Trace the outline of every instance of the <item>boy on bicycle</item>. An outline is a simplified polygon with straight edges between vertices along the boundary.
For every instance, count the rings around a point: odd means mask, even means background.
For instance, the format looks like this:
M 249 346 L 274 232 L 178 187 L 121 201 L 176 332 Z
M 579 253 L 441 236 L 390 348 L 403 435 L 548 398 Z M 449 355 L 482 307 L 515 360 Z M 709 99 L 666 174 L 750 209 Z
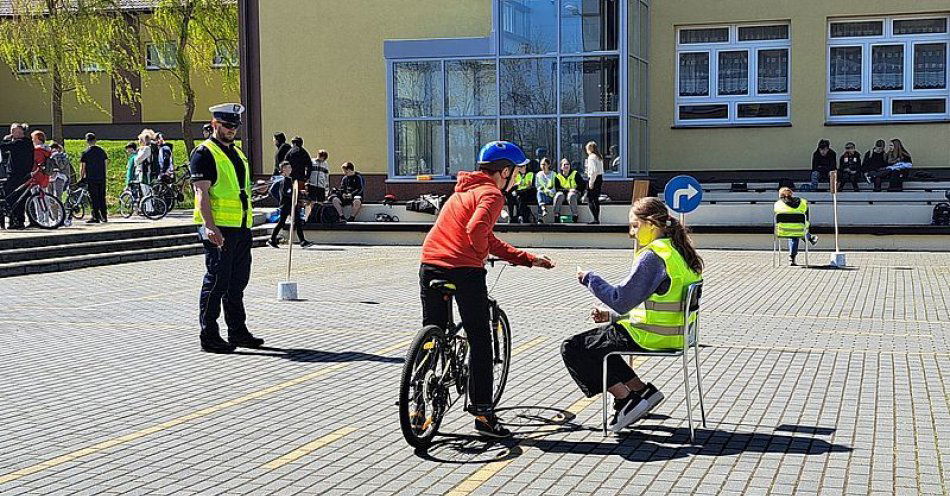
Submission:
M 506 141 L 496 141 L 487 144 L 480 150 L 476 172 L 458 172 L 454 194 L 448 199 L 423 244 L 420 271 L 421 296 L 423 309 L 423 325 L 435 325 L 445 328 L 448 318 L 442 293 L 429 287 L 432 280 L 447 280 L 456 286 L 455 298 L 470 347 L 470 411 L 475 417 L 475 431 L 491 437 L 507 437 L 512 434 L 499 422 L 492 403 L 493 385 L 493 365 L 488 294 L 484 263 L 489 254 L 500 258 L 513 265 L 548 268 L 554 267 L 554 261 L 518 249 L 495 237 L 492 230 L 504 206 L 504 193 L 513 185 L 514 168 L 527 164 L 528 160 L 518 146 Z

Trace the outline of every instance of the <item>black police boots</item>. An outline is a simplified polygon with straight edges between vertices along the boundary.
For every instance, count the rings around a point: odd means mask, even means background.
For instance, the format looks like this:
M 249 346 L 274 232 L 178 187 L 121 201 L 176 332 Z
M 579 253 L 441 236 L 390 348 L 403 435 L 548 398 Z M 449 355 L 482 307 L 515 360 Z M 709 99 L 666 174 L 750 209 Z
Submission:
M 224 340 L 219 335 L 213 335 L 209 336 L 201 335 L 200 337 L 201 349 L 206 352 L 211 353 L 225 354 L 234 353 L 236 346 Z
M 255 337 L 251 334 L 247 332 L 241 334 L 229 334 L 228 341 L 232 347 L 255 348 L 253 349 L 260 348 L 265 343 L 264 339 Z

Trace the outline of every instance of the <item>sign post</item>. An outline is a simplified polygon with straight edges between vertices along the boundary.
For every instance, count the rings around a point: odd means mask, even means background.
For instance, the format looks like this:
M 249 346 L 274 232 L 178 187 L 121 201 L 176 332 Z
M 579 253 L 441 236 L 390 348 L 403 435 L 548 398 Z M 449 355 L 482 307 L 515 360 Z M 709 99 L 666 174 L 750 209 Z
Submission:
M 833 170 L 829 175 L 829 187 L 832 193 L 833 206 L 835 250 L 831 260 L 831 266 L 840 268 L 847 266 L 845 254 L 841 252 L 839 242 L 839 228 L 837 203 L 838 185 L 837 176 L 838 172 Z
M 282 301 L 292 301 L 298 299 L 297 283 L 291 280 L 292 260 L 292 256 L 294 241 L 295 224 L 297 215 L 297 211 L 296 207 L 298 199 L 298 188 L 295 180 L 293 180 L 294 184 L 292 188 L 292 200 L 290 209 L 289 241 L 288 246 L 287 275 L 286 280 L 278 283 L 278 298 Z

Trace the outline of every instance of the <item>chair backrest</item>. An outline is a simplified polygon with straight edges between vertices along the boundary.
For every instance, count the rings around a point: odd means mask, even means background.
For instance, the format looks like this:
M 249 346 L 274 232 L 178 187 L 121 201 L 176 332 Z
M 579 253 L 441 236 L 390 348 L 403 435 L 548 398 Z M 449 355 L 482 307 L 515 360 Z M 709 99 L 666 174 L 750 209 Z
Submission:
M 773 232 L 775 236 L 781 238 L 804 238 L 808 233 L 808 217 L 803 213 L 779 213 L 774 216 Z M 795 224 L 800 225 L 800 233 L 798 227 L 782 226 L 787 231 L 782 234 L 779 229 L 779 224 Z M 790 232 L 793 228 L 794 235 Z
M 699 281 L 689 285 L 686 289 L 686 294 L 684 300 L 684 324 L 683 328 L 684 338 L 684 348 L 698 344 L 699 313 L 703 282 Z

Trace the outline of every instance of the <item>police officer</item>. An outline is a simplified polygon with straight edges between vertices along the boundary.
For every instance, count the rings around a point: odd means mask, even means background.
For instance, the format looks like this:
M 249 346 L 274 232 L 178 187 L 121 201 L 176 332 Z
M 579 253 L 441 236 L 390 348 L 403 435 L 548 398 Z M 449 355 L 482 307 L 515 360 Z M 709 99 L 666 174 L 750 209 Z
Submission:
M 253 215 L 250 202 L 251 172 L 248 160 L 241 150 L 234 145 L 235 136 L 241 124 L 241 115 L 245 109 L 241 104 L 227 103 L 209 108 L 213 116 L 211 137 L 196 148 L 191 157 L 190 166 L 195 195 L 194 219 L 199 226 L 199 234 L 204 244 L 207 270 L 201 290 L 199 303 L 200 341 L 202 350 L 213 353 L 232 353 L 236 347 L 259 348 L 265 341 L 253 336 L 246 327 L 246 317 L 242 295 L 250 278 Z M 223 304 L 228 332 L 228 342 L 222 339 L 217 321 Z

